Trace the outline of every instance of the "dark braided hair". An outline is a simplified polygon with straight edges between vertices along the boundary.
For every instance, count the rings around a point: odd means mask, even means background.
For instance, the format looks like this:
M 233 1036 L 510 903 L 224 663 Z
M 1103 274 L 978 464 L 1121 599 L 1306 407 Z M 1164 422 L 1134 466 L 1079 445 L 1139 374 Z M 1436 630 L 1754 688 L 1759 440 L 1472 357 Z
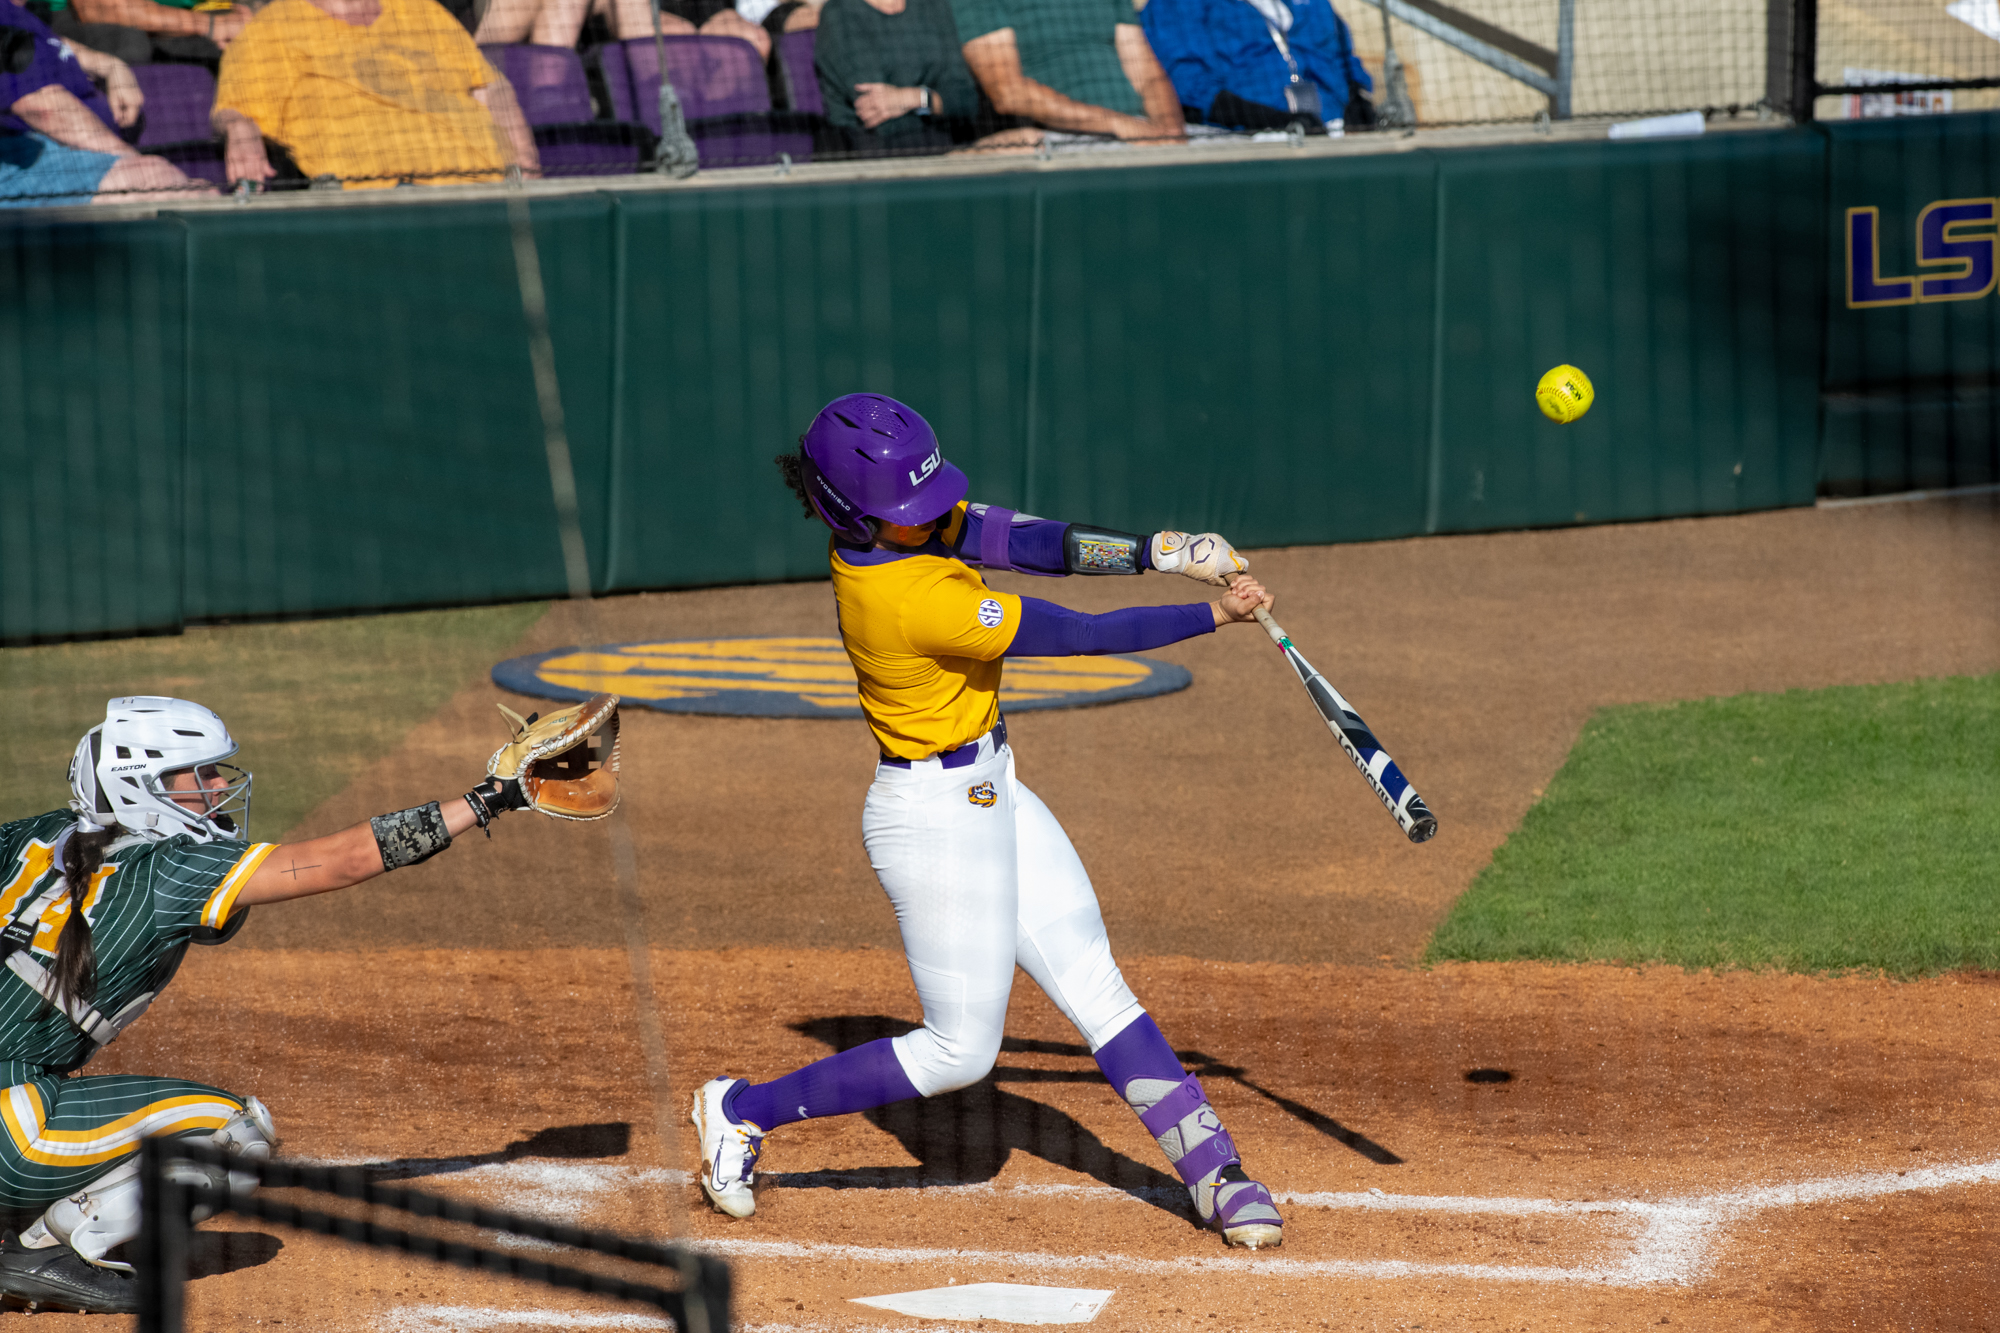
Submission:
M 796 452 L 787 452 L 776 456 L 774 460 L 782 476 L 784 483 L 798 499 L 808 519 L 818 520 L 818 516 L 811 503 L 802 473 L 800 455 Z
M 106 847 L 116 837 L 117 829 L 80 828 L 71 835 L 64 848 L 62 870 L 69 890 L 70 916 L 59 937 L 52 973 L 57 998 L 65 1003 L 79 998 L 87 1002 L 96 997 L 97 967 L 91 928 L 82 910 L 92 880 L 102 866 Z

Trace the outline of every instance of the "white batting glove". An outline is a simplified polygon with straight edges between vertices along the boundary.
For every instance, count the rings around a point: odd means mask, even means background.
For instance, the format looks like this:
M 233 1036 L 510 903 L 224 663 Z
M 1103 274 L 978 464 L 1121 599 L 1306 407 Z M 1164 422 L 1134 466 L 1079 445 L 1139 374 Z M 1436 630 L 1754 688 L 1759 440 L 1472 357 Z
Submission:
M 1189 534 L 1177 531 L 1160 531 L 1151 538 L 1150 553 L 1152 567 L 1162 572 L 1180 574 L 1215 586 L 1228 587 L 1230 575 L 1247 572 L 1249 563 L 1221 535 L 1214 533 Z

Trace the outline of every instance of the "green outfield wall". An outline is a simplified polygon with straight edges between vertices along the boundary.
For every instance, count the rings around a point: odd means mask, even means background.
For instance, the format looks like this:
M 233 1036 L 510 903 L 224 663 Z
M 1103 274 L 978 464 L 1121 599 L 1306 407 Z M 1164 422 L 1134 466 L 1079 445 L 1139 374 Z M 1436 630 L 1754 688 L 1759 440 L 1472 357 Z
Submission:
M 2000 195 L 2000 116 L 1988 114 L 1853 123 L 1830 128 L 1828 214 L 1831 223 L 1821 475 L 1827 492 L 1848 495 L 2000 482 L 2000 298 L 1995 295 L 1995 195 Z
M 1544 143 L 1493 149 L 858 182 L 799 182 L 537 198 L 532 214 L 594 587 L 608 591 L 819 577 L 825 533 L 802 520 L 769 466 L 826 399 L 861 387 L 894 394 L 923 409 L 983 500 L 1125 527 L 1219 528 L 1250 547 L 1727 512 L 1810 503 L 1820 488 L 1866 491 L 1991 479 L 1994 455 L 1993 226 L 1927 206 L 1993 191 L 2000 116 L 1960 116 L 1635 143 Z M 182 623 L 561 595 L 566 585 L 505 203 L 434 200 L 385 206 L 207 208 L 135 223 L 0 223 L 0 485 L 0 640 L 166 631 Z M 1850 211 L 1869 208 L 1882 254 L 1863 296 L 1906 274 L 1962 275 L 1950 298 L 1854 305 Z M 1569 428 L 1542 419 L 1530 395 L 1540 372 L 1564 360 L 1586 367 L 1600 390 L 1593 413 Z

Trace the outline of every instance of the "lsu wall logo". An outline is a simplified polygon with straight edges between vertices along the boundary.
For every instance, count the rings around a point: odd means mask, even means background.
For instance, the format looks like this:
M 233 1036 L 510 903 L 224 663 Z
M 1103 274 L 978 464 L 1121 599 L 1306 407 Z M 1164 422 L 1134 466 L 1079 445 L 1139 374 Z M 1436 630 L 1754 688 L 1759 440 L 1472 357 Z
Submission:
M 1908 276 L 1898 275 L 1904 266 L 1893 258 L 1887 261 L 1891 273 L 1884 274 L 1884 234 L 1877 206 L 1847 208 L 1845 242 L 1848 309 L 1981 299 L 1995 291 L 1996 199 L 1990 198 L 1935 200 L 1918 213 L 1912 239 L 1916 272 Z M 1890 252 L 1894 254 L 1896 237 L 1891 237 Z
M 968 788 L 968 799 L 971 804 L 983 808 L 990 808 L 995 805 L 997 797 L 993 782 L 987 781 Z

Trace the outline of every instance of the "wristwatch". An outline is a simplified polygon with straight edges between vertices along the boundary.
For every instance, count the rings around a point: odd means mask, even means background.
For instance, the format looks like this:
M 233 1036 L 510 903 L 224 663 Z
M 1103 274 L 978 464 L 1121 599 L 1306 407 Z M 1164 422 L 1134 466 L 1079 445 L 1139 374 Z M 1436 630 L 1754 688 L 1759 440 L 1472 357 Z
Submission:
M 917 116 L 927 117 L 932 114 L 932 106 L 931 93 L 928 87 L 919 86 L 919 102 L 916 111 Z

